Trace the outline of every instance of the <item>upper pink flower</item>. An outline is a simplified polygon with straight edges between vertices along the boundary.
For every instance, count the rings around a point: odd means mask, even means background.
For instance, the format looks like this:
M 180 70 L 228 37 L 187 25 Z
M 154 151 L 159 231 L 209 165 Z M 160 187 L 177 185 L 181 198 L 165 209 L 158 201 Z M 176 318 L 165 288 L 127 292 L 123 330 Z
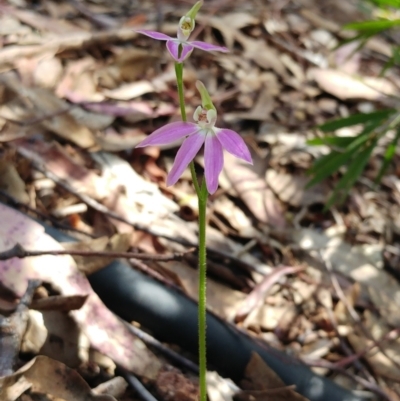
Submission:
M 189 57 L 194 48 L 198 48 L 207 51 L 217 51 L 226 52 L 230 51 L 226 47 L 218 46 L 200 41 L 188 41 L 188 39 L 195 26 L 195 17 L 202 4 L 202 1 L 198 1 L 187 14 L 180 19 L 177 32 L 177 37 L 171 37 L 165 34 L 159 32 L 146 30 L 137 30 L 138 33 L 141 33 L 154 39 L 162 41 L 166 41 L 166 45 L 167 49 L 173 58 L 179 63 L 183 61 L 188 57 Z
M 183 122 L 174 122 L 162 127 L 155 131 L 139 144 L 138 147 L 166 145 L 186 137 L 177 153 L 173 166 L 167 177 L 167 185 L 172 185 L 176 183 L 186 168 L 196 155 L 204 143 L 204 168 L 206 184 L 208 192 L 212 194 L 218 189 L 218 179 L 223 167 L 223 149 L 235 156 L 251 164 L 252 160 L 249 150 L 240 135 L 234 131 L 227 129 L 222 129 L 215 127 L 215 124 L 217 115 L 215 109 L 211 109 L 207 110 L 199 105 L 194 114 L 194 119 L 197 123 Z
M 171 37 L 165 34 L 159 32 L 146 30 L 138 30 L 136 31 L 157 40 L 166 41 L 166 45 L 167 49 L 176 62 L 180 62 L 184 61 L 188 57 L 189 57 L 194 48 L 198 48 L 207 51 L 214 51 L 227 52 L 229 51 L 226 47 L 218 46 L 208 43 L 200 41 L 189 41 L 186 39 L 179 38 L 179 28 L 178 30 L 178 34 L 176 38 Z M 179 56 L 179 48 L 180 44 L 182 47 L 181 52 Z

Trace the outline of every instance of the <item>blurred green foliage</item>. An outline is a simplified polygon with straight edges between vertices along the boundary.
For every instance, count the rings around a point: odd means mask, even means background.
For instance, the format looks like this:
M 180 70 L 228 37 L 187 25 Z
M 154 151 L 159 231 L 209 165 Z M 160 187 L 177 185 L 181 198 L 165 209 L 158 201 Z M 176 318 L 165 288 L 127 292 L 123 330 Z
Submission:
M 318 127 L 326 136 L 309 140 L 308 144 L 317 146 L 322 145 L 328 145 L 331 149 L 330 153 L 316 160 L 309 171 L 311 177 L 309 182 L 308 187 L 320 182 L 334 173 L 344 170 L 324 208 L 329 209 L 333 204 L 342 203 L 351 188 L 363 172 L 379 139 L 390 132 L 396 132 L 386 148 L 380 168 L 375 180 L 378 183 L 389 166 L 395 154 L 397 144 L 400 138 L 400 111 L 395 109 L 386 109 L 369 113 L 356 114 L 326 123 Z M 343 29 L 355 31 L 355 35 L 341 43 L 341 45 L 353 42 L 359 42 L 358 49 L 365 45 L 366 41 L 376 35 L 381 34 L 400 26 L 400 0 L 365 0 L 370 6 L 370 12 L 374 17 L 374 19 L 346 24 Z M 382 70 L 382 74 L 390 68 L 400 66 L 400 46 L 392 44 L 392 55 Z M 355 136 L 340 136 L 329 134 L 341 128 L 355 126 L 357 125 L 361 127 L 360 133 Z

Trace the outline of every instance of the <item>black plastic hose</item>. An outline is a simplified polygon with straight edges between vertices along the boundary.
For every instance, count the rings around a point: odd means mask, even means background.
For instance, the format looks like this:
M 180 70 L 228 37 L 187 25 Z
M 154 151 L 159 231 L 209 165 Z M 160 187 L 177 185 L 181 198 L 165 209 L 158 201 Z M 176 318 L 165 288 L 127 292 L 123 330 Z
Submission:
M 123 261 L 114 261 L 107 267 L 91 275 L 89 280 L 93 288 L 108 307 L 115 313 L 127 321 L 136 321 L 145 327 L 151 330 L 152 334 L 160 340 L 176 344 L 196 354 L 198 348 L 197 331 L 197 306 L 194 302 L 175 290 L 167 287 L 133 269 Z M 288 385 L 295 385 L 298 392 L 306 397 L 311 401 L 364 401 L 359 397 L 341 387 L 329 379 L 318 375 L 313 372 L 304 364 L 280 351 L 262 345 L 256 341 L 225 324 L 213 315 L 207 314 L 207 349 L 208 361 L 220 373 L 237 381 L 241 379 L 252 352 L 257 352 L 263 359 L 281 378 Z M 45 227 L 47 233 L 60 242 L 73 240 L 74 239 L 51 227 Z

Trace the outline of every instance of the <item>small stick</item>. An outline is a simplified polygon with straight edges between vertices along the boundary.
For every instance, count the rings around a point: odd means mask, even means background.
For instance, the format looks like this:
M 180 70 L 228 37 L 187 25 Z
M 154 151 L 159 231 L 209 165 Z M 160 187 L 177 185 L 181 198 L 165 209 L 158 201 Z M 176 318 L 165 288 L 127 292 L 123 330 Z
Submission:
M 162 261 L 180 260 L 188 253 L 193 252 L 194 248 L 181 253 L 176 253 L 165 255 L 159 255 L 131 252 L 100 251 L 65 250 L 27 250 L 18 243 L 11 248 L 0 253 L 0 260 L 7 260 L 15 257 L 19 258 L 34 257 L 46 255 L 50 255 L 54 256 L 65 255 L 89 257 L 97 257 L 101 256 L 111 258 L 120 258 L 145 260 Z
M 121 375 L 128 383 L 138 394 L 140 398 L 144 401 L 158 401 L 147 389 L 136 376 L 121 367 L 119 367 L 119 372 L 120 370 Z

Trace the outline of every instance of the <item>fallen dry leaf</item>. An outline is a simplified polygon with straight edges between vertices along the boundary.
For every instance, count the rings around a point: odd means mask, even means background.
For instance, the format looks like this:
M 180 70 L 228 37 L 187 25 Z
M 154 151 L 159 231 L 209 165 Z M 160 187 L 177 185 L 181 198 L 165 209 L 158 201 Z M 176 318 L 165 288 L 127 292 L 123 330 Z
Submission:
M 161 59 L 161 53 L 157 51 L 153 52 L 149 51 L 149 49 L 143 49 L 135 47 L 121 49 L 121 50 L 105 69 L 107 71 L 112 75 L 119 74 L 122 81 L 129 82 L 137 81 L 141 77 Z M 105 71 L 100 70 L 99 74 L 105 73 Z
M 255 325 L 257 324 L 264 330 L 269 331 L 273 331 L 278 333 L 282 336 L 288 333 L 291 325 L 292 325 L 298 313 L 296 306 L 292 304 L 288 304 L 280 306 L 274 306 L 269 304 L 267 305 L 262 305 L 252 322 L 250 319 L 250 314 L 244 323 L 247 326 Z
M 24 108 L 20 112 L 20 119 L 36 119 L 53 114 L 52 118 L 45 118 L 40 120 L 39 125 L 63 138 L 71 141 L 84 148 L 88 148 L 95 145 L 94 133 L 85 126 L 79 123 L 70 111 L 70 105 L 63 100 L 58 98 L 50 90 L 43 88 L 32 88 L 24 87 L 17 79 L 13 73 L 0 74 L 0 81 L 22 99 Z
M 266 85 L 261 88 L 259 97 L 256 102 L 251 109 L 247 112 L 240 112 L 228 113 L 223 116 L 228 121 L 243 119 L 264 121 L 268 118 L 275 107 L 274 91 L 274 87 L 269 87 Z
M 103 151 L 112 152 L 116 152 L 133 149 L 142 141 L 147 137 L 141 129 L 124 130 L 126 131 L 122 133 L 117 133 L 114 129 L 110 128 L 96 136 L 96 141 Z
M 75 32 L 69 35 L 62 35 L 42 40 L 42 43 L 38 44 L 23 46 L 8 46 L 0 49 L 0 71 L 7 71 L 16 61 L 26 57 L 28 58 L 34 56 L 50 52 L 54 52 L 56 54 L 63 51 L 76 49 L 80 50 L 83 47 L 87 47 L 92 46 L 97 43 L 109 43 L 119 41 L 128 41 L 133 39 L 138 35 L 136 31 L 130 28 L 120 28 L 113 30 L 89 32 Z
M 260 222 L 267 224 L 271 224 L 277 227 L 282 227 L 286 224 L 280 206 L 274 194 L 268 187 L 263 177 L 265 173 L 266 166 L 264 161 L 253 154 L 254 167 L 241 161 L 226 153 L 224 156 L 225 160 L 223 173 L 226 177 L 230 186 L 231 186 L 253 214 Z M 224 187 L 227 184 L 221 183 Z
M 81 59 L 70 61 L 65 68 L 64 73 L 55 90 L 56 95 L 61 98 L 73 99 L 77 102 L 78 98 L 80 102 L 87 101 L 92 101 L 96 102 L 104 100 L 104 96 L 98 92 L 95 75 L 96 67 L 99 67 L 97 61 L 92 57 L 85 57 Z
M 12 375 L 0 378 L 0 396 L 3 401 L 16 401 L 23 393 L 29 389 L 33 392 L 41 393 L 60 398 L 66 401 L 116 401 L 114 397 L 106 395 L 95 395 L 86 382 L 76 371 L 57 361 L 43 356 L 37 356 Z
M 213 205 L 213 210 L 223 216 L 228 222 L 237 232 L 241 237 L 248 238 L 253 238 L 257 235 L 257 231 L 253 226 L 252 222 L 248 216 L 244 213 L 242 209 L 237 206 L 232 200 L 225 196 L 221 196 L 214 200 Z M 195 200 L 190 199 L 193 203 Z M 197 210 L 197 204 L 196 207 Z
M 111 99 L 120 100 L 130 100 L 148 93 L 155 91 L 154 86 L 148 81 L 138 81 L 131 83 L 125 84 L 115 89 L 111 90 L 104 90 L 104 95 Z
M 72 159 L 58 143 L 47 143 L 40 140 L 27 140 L 24 139 L 13 142 L 19 153 L 28 159 L 46 167 L 51 172 L 61 179 L 65 180 L 79 193 L 84 193 L 96 199 L 103 199 L 108 193 L 107 182 L 92 171 L 85 168 Z
M 96 395 L 102 394 L 106 394 L 111 395 L 117 399 L 122 398 L 128 386 L 128 383 L 121 377 L 117 376 L 99 385 L 92 389 L 93 393 L 98 394 Z
M 236 395 L 236 398 L 242 401 L 258 400 L 261 401 L 306 401 L 307 399 L 294 391 L 293 387 L 286 386 L 278 376 L 265 362 L 258 354 L 253 353 L 245 371 L 244 377 L 241 382 L 243 390 L 242 392 Z
M 38 62 L 36 67 L 33 73 L 33 81 L 35 86 L 51 89 L 55 88 L 61 78 L 63 70 L 62 64 L 59 58 L 52 57 L 42 59 Z
M 207 381 L 207 393 L 210 401 L 233 401 L 233 397 L 239 390 L 231 380 L 221 377 L 217 372 L 213 372 L 207 371 L 206 379 Z
M 65 364 L 71 368 L 76 368 L 89 361 L 90 341 L 78 326 L 72 317 L 68 313 L 57 311 L 38 311 L 31 309 L 29 311 L 29 322 L 27 330 L 24 335 L 20 350 L 22 352 L 34 355 L 40 354 L 56 360 Z
M 235 321 L 238 322 L 244 320 L 250 312 L 254 310 L 260 306 L 263 302 L 269 291 L 272 287 L 275 284 L 283 277 L 287 275 L 294 274 L 305 269 L 301 266 L 281 266 L 276 268 L 272 272 L 265 276 L 247 296 L 242 304 L 238 309 L 235 316 Z
M 392 332 L 392 336 L 386 337 L 391 330 L 390 326 L 382 319 L 369 311 L 365 311 L 363 315 L 363 323 L 371 338 L 366 338 L 365 335 L 359 327 L 355 327 L 355 332 L 349 334 L 348 338 L 351 344 L 354 348 L 356 352 L 365 353 L 364 357 L 368 362 L 374 372 L 378 375 L 385 378 L 399 383 L 400 371 L 400 340 L 398 332 Z M 375 340 L 379 347 L 373 344 Z
M 67 250 L 94 251 L 102 252 L 104 251 L 125 252 L 130 248 L 130 243 L 131 239 L 129 234 L 115 234 L 112 238 L 102 237 L 82 242 L 64 243 L 61 245 Z M 74 259 L 77 264 L 78 269 L 86 275 L 89 275 L 103 268 L 112 262 L 115 258 L 108 258 L 104 256 L 93 257 L 73 256 Z
M 280 173 L 272 169 L 268 169 L 266 173 L 266 181 L 269 186 L 282 201 L 296 207 L 302 207 L 311 205 L 317 203 L 325 203 L 327 196 L 327 188 L 322 184 L 318 184 L 306 189 L 306 185 L 310 179 L 306 176 L 294 175 Z
M 130 164 L 118 156 L 108 153 L 103 152 L 92 155 L 100 167 L 102 172 L 102 181 L 108 184 L 108 195 L 102 202 L 111 210 L 130 221 L 138 224 L 142 224 L 146 227 L 151 227 L 156 231 L 158 226 L 163 227 L 167 218 L 172 222 L 174 219 L 173 213 L 179 209 L 175 203 L 162 194 L 158 186 L 145 180 L 138 174 L 133 169 Z M 132 227 L 122 222 L 116 221 L 112 221 L 120 232 L 132 232 Z M 177 233 L 182 232 L 183 227 L 181 225 Z M 172 235 L 169 231 L 168 235 Z
M 358 77 L 349 75 L 342 71 L 331 69 L 321 69 L 315 68 L 308 71 L 309 77 L 315 80 L 322 89 L 338 98 L 343 100 L 352 99 L 378 100 L 383 99 L 387 96 L 395 96 L 397 92 L 396 87 L 388 80 L 384 78 L 366 77 Z
M 66 20 L 54 19 L 46 15 L 41 14 L 34 11 L 28 10 L 23 10 L 13 7 L 2 5 L 0 10 L 9 14 L 13 16 L 23 23 L 41 31 L 46 31 L 51 32 L 62 35 L 71 34 L 81 31 L 81 30 L 78 26 L 67 21 Z
M 17 170 L 10 160 L 6 160 L 3 155 L 3 159 L 0 160 L 0 189 L 14 198 L 20 202 L 25 204 L 29 202 L 29 196 L 26 190 L 25 183 L 20 176 Z
M 26 290 L 14 311 L 8 316 L 4 316 L 0 313 L 0 347 L 1 351 L 0 358 L 0 377 L 12 374 L 18 362 L 18 357 L 22 339 L 28 324 L 28 305 L 32 299 L 35 290 L 41 283 L 35 280 L 33 281 L 29 281 Z

